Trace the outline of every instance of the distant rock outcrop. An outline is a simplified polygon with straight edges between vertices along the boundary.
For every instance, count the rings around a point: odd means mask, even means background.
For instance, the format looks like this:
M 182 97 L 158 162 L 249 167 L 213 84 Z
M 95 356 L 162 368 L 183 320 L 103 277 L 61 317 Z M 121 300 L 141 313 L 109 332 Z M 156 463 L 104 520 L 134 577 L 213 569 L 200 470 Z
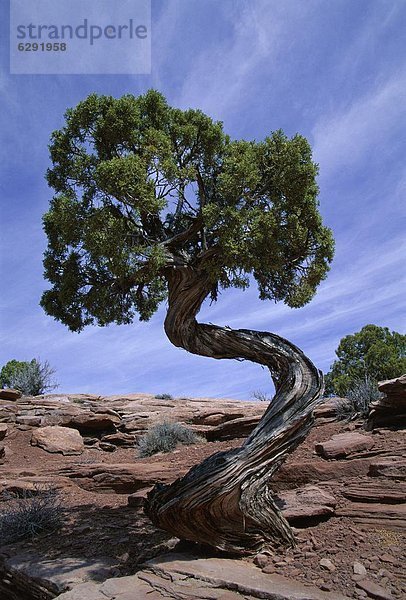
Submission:
M 210 441 L 219 441 L 245 437 L 255 428 L 268 405 L 260 402 L 246 402 L 224 399 L 198 398 L 160 399 L 148 394 L 117 395 L 104 397 L 81 394 L 50 394 L 36 397 L 24 397 L 11 401 L 0 400 L 0 422 L 13 423 L 23 426 L 36 427 L 59 426 L 78 430 L 84 438 L 85 444 L 91 446 L 97 445 L 101 450 L 110 451 L 108 444 L 120 447 L 134 447 L 137 441 L 150 427 L 163 422 L 180 422 Z

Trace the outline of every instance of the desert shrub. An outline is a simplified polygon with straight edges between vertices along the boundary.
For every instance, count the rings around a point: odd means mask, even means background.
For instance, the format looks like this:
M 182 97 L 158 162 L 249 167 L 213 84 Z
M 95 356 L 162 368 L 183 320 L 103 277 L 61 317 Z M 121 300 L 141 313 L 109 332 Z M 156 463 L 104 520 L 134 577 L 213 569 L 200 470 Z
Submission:
M 155 395 L 156 400 L 157 399 L 168 400 L 173 400 L 173 398 L 171 394 L 163 393 L 165 394 L 159 394 Z
M 167 453 L 175 449 L 178 444 L 191 445 L 203 440 L 191 430 L 180 423 L 172 423 L 164 422 L 151 427 L 139 442 L 139 457 L 145 457 L 150 456 L 159 452 Z
M 387 328 L 370 324 L 363 327 L 359 332 L 343 337 L 340 342 L 336 351 L 337 358 L 331 366 L 331 370 L 325 376 L 326 394 L 347 397 L 352 389 L 367 378 L 375 382 L 400 376 L 406 369 L 406 336 Z
M 364 380 L 359 380 L 355 382 L 345 398 L 337 400 L 337 418 L 344 420 L 349 420 L 360 417 L 361 418 L 366 418 L 369 412 L 371 402 L 378 400 L 382 395 L 378 390 L 376 382 L 369 378 L 365 378 Z
M 257 390 L 252 392 L 252 397 L 255 401 L 256 400 L 263 402 L 270 402 L 272 398 L 269 397 L 266 393 L 261 390 Z
M 53 488 L 45 486 L 37 486 L 31 491 L 27 490 L 21 495 L 9 495 L 7 503 L 5 501 L 0 511 L 0 544 L 6 544 L 15 542 L 24 539 L 31 538 L 40 533 L 53 531 L 57 529 L 61 526 L 63 512 L 58 492 Z
M 10 387 L 20 390 L 25 395 L 29 395 L 36 396 L 56 388 L 59 385 L 52 380 L 55 371 L 50 365 L 48 361 L 41 362 L 34 358 L 31 362 L 24 363 L 14 372 L 10 378 Z

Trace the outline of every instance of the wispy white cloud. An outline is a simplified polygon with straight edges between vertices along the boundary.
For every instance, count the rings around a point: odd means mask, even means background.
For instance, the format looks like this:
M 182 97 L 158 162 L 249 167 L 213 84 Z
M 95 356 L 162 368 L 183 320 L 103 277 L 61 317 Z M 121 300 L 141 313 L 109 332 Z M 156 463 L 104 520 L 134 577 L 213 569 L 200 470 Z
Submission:
M 313 130 L 314 146 L 314 155 L 316 160 L 323 165 L 322 177 L 327 178 L 332 177 L 338 169 L 348 168 L 352 169 L 374 152 L 378 155 L 388 151 L 388 141 L 396 135 L 396 130 L 404 124 L 406 112 L 406 67 L 384 82 L 379 81 L 364 95 L 353 100 L 349 106 L 341 107 L 339 102 L 335 104 L 330 113 L 322 116 L 317 122 Z
M 403 165 L 404 150 L 401 129 L 404 124 L 406 73 L 400 53 L 386 53 L 390 37 L 403 35 L 397 7 L 394 13 L 387 2 L 365 14 L 350 0 L 336 6 L 327 19 L 323 2 L 244 0 L 198 2 L 179 0 L 160 4 L 159 21 L 154 24 L 153 78 L 3 78 L 3 109 L 0 119 L 3 145 L 2 165 L 7 173 L 3 193 L 7 203 L 7 232 L 3 225 L 2 247 L 10 258 L 2 264 L 0 364 L 13 357 L 27 359 L 37 356 L 50 360 L 65 391 L 85 391 L 103 394 L 140 391 L 192 395 L 248 397 L 255 388 L 270 389 L 269 373 L 256 365 L 196 357 L 172 346 L 163 333 L 164 305 L 149 324 L 87 329 L 77 336 L 45 315 L 37 304 L 44 284 L 41 273 L 41 255 L 45 245 L 39 222 L 50 193 L 42 180 L 47 163 L 46 147 L 50 131 L 61 125 L 63 110 L 94 90 L 117 95 L 158 86 L 176 106 L 201 108 L 215 118 L 224 119 L 226 131 L 241 131 L 249 137 L 266 134 L 271 122 L 294 131 L 312 132 L 316 158 L 321 164 L 322 211 L 327 212 L 337 240 L 337 254 L 330 274 L 311 303 L 300 310 L 258 301 L 255 288 L 243 293 L 228 289 L 214 306 L 203 305 L 200 321 L 275 331 L 300 345 L 323 369 L 328 369 L 340 338 L 372 321 L 401 331 L 404 324 L 402 281 L 404 250 L 400 245 L 403 232 L 400 221 L 406 176 Z M 199 34 L 199 27 L 189 30 L 195 14 L 211 27 Z M 348 15 L 357 17 L 361 27 L 349 28 Z M 334 44 L 327 39 L 333 27 L 336 34 Z

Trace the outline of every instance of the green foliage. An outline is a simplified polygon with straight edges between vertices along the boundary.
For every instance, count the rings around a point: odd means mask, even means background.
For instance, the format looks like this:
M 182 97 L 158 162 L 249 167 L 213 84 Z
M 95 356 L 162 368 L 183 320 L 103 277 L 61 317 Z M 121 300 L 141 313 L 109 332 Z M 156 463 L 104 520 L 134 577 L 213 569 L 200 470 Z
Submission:
M 150 428 L 146 434 L 140 439 L 139 446 L 139 457 L 145 457 L 150 456 L 159 452 L 167 453 L 173 451 L 179 443 L 186 445 L 196 444 L 203 440 L 191 430 L 179 423 L 172 423 L 164 422 Z
M 367 417 L 370 409 L 370 404 L 383 396 L 379 391 L 376 382 L 367 377 L 363 380 L 358 380 L 353 383 L 351 388 L 347 393 L 346 398 L 341 398 L 337 400 L 337 416 L 339 419 L 350 420 L 358 417 L 365 418 Z
M 261 299 L 281 300 L 293 307 L 301 306 L 311 299 L 320 281 L 326 276 L 333 254 L 333 240 L 330 230 L 323 226 L 318 209 L 316 175 L 319 168 L 312 161 L 310 145 L 300 134 L 290 139 L 281 131 L 274 132 L 262 142 L 232 141 L 223 131 L 222 123 L 215 122 L 199 110 L 181 110 L 170 107 L 159 92 L 151 90 L 141 97 L 126 95 L 119 99 L 93 94 L 65 113 L 65 125 L 51 136 L 50 153 L 53 165 L 47 174 L 48 183 L 56 191 L 49 210 L 43 218 L 49 244 L 44 259 L 45 275 L 53 287 L 43 294 L 41 303 L 46 312 L 77 332 L 88 324 L 130 323 L 137 313 L 141 320 L 148 320 L 167 296 L 166 273 L 174 265 L 189 265 L 209 274 L 214 300 L 219 288 L 246 287 L 256 279 Z
M 5 364 L 2 368 L 0 372 L 0 387 L 12 387 L 11 382 L 19 373 L 27 368 L 31 364 L 26 361 L 19 361 L 12 359 Z
M 25 395 L 31 395 L 33 396 L 40 395 L 59 386 L 52 380 L 55 370 L 50 365 L 48 361 L 42 363 L 36 359 L 32 359 L 31 362 L 11 360 L 3 367 L 0 374 L 1 386 L 10 387 L 19 390 Z
M 158 399 L 169 400 L 173 400 L 173 398 L 171 394 L 163 393 L 164 394 L 159 394 L 155 395 L 155 398 Z
M 54 488 L 37 486 L 31 491 L 27 491 L 19 496 L 9 496 L 6 503 L 4 502 L 0 511 L 0 539 L 2 544 L 9 544 L 24 539 L 29 539 L 41 533 L 45 532 L 49 533 L 57 529 L 61 526 L 63 512 L 58 493 Z
M 381 380 L 390 379 L 401 375 L 406 372 L 406 336 L 386 328 L 373 325 L 366 325 L 359 332 L 342 338 L 336 351 L 338 359 L 333 364 L 330 371 L 326 376 L 326 393 L 346 396 L 357 383 L 368 379 L 375 383 Z

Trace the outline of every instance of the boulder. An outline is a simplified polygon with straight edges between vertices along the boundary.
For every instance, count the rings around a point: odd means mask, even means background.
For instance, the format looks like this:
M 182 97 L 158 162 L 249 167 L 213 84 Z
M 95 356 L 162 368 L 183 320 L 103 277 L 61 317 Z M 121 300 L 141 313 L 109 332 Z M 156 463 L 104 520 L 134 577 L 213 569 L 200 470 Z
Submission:
M 369 430 L 381 427 L 389 427 L 395 429 L 400 429 L 406 427 L 406 374 L 394 379 L 383 381 L 378 384 L 378 389 L 385 395 L 372 404 L 368 419 L 367 427 Z
M 80 455 L 84 450 L 84 446 L 83 439 L 77 430 L 58 426 L 48 426 L 34 430 L 31 439 L 31 445 L 38 446 L 50 453 L 61 453 L 64 455 Z
M 0 441 L 4 439 L 6 436 L 8 431 L 8 427 L 6 424 L 0 423 Z
M 328 441 L 315 444 L 315 452 L 326 459 L 339 459 L 344 458 L 352 454 L 365 450 L 369 450 L 374 445 L 375 441 L 371 435 L 366 435 L 351 431 L 340 434 L 336 434 Z
M 18 390 L 13 389 L 9 388 L 11 389 L 0 389 L 0 399 L 9 400 L 15 401 L 22 397 L 22 393 Z
M 279 492 L 274 498 L 278 507 L 288 521 L 293 523 L 307 521 L 313 522 L 315 520 L 332 516 L 334 514 L 337 501 L 335 497 L 326 491 L 316 486 L 306 486 L 306 487 Z

